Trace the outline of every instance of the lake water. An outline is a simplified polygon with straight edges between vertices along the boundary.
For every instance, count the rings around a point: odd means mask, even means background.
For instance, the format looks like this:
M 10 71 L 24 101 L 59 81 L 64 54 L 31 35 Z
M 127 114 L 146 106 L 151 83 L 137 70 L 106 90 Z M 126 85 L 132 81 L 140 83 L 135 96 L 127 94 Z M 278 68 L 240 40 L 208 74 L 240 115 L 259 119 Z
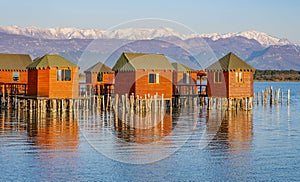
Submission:
M 0 118 L 0 181 L 181 181 L 270 181 L 298 181 L 300 176 L 300 92 L 300 83 L 255 83 L 255 92 L 272 85 L 274 89 L 279 88 L 287 94 L 287 88 L 291 88 L 291 103 L 288 107 L 284 98 L 284 103 L 277 106 L 264 106 L 255 104 L 252 111 L 228 112 L 221 112 L 202 110 L 191 107 L 183 108 L 177 111 L 173 110 L 174 114 L 162 113 L 146 117 L 137 115 L 119 115 L 119 121 L 115 119 L 112 112 L 104 112 L 80 111 L 74 116 L 67 113 L 63 115 L 44 115 L 32 116 L 28 113 L 16 113 L 12 111 L 1 111 Z

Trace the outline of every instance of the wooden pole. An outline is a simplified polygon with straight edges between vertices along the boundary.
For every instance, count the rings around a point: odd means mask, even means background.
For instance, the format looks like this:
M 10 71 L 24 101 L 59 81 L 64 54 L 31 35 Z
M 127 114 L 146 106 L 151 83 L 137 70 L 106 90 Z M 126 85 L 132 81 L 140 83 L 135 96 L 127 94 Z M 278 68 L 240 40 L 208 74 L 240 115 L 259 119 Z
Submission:
M 288 89 L 287 94 L 287 105 L 290 105 L 290 89 Z

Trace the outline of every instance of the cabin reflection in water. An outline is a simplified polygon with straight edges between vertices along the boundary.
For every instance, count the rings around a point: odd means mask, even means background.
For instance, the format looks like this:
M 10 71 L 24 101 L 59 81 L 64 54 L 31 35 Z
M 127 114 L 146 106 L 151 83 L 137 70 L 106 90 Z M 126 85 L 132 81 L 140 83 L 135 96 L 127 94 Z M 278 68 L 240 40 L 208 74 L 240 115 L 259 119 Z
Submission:
M 207 133 L 215 136 L 213 138 L 209 145 L 211 149 L 218 149 L 222 148 L 225 149 L 229 149 L 232 151 L 245 151 L 251 149 L 251 143 L 253 135 L 253 128 L 252 124 L 253 116 L 252 111 L 226 111 L 220 112 L 208 111 L 207 118 Z
M 169 112 L 165 112 L 167 113 L 161 112 L 149 112 L 147 113 L 143 113 L 143 115 L 139 114 L 129 113 L 123 114 L 123 116 L 116 117 L 114 122 L 115 134 L 117 137 L 122 139 L 127 142 L 144 143 L 158 142 L 158 141 L 162 140 L 165 136 L 169 136 L 172 131 L 172 118 Z
M 42 151 L 43 149 L 48 150 L 62 151 L 66 152 L 69 151 L 71 152 L 77 149 L 79 142 L 79 128 L 78 124 L 77 119 L 72 117 L 69 113 L 65 113 L 60 115 L 50 115 L 48 114 L 43 117 L 36 114 L 31 117 L 29 117 L 27 130 L 30 137 L 34 137 L 34 142 Z
M 70 113 L 66 112 L 62 114 L 56 115 L 49 114 L 45 113 L 44 114 L 33 112 L 18 112 L 15 110 L 2 110 L 0 114 L 0 130 L 5 131 L 22 132 L 27 131 L 27 134 L 30 139 L 29 142 L 37 147 L 42 150 L 63 152 L 72 152 L 78 148 L 79 140 L 79 128 L 77 120 Z

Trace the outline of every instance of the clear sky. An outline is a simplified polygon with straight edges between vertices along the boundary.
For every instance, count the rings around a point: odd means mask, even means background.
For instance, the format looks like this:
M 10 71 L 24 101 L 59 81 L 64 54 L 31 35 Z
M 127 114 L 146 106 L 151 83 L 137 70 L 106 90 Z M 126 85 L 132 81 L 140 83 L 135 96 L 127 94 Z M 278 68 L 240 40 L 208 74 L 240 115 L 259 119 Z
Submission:
M 118 24 L 135 19 L 154 18 L 166 19 L 178 22 L 185 25 L 198 33 L 210 33 L 217 32 L 221 33 L 234 32 L 238 32 L 248 30 L 254 30 L 261 31 L 280 38 L 286 38 L 295 43 L 300 44 L 300 0 L 179 0 L 87 0 L 0 0 L 0 25 L 3 26 L 15 25 L 24 27 L 27 26 L 33 26 L 45 28 L 54 27 L 74 27 L 88 29 L 107 29 Z

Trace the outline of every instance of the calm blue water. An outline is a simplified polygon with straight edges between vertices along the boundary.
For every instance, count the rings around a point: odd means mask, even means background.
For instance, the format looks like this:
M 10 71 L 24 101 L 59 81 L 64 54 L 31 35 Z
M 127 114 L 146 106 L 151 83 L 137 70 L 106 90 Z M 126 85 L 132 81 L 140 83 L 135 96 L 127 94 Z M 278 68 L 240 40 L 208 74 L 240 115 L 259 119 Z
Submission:
M 255 104 L 252 112 L 225 112 L 221 113 L 191 108 L 184 108 L 174 113 L 172 118 L 169 114 L 163 115 L 163 123 L 159 122 L 162 116 L 146 118 L 137 116 L 133 119 L 129 116 L 120 116 L 124 121 L 126 117 L 128 126 L 122 122 L 118 124 L 111 113 L 100 113 L 88 111 L 79 112 L 77 116 L 57 116 L 41 115 L 33 117 L 25 113 L 15 113 L 11 111 L 2 111 L 0 115 L 0 181 L 164 181 L 177 181 L 181 180 L 200 181 L 298 181 L 300 176 L 300 108 L 299 83 L 255 83 L 255 92 L 260 91 L 266 87 L 272 85 L 274 89 L 279 88 L 286 93 L 287 89 L 291 88 L 291 105 L 287 107 L 285 98 L 284 103 L 277 106 L 265 106 Z M 150 121 L 155 120 L 159 121 L 153 126 Z

